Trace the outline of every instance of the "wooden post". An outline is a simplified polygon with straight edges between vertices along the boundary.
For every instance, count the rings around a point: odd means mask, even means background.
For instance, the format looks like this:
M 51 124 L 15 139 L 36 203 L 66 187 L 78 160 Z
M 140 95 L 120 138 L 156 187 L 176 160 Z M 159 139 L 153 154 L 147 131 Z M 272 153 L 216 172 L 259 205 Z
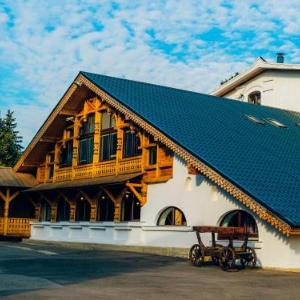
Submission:
M 18 191 L 11 195 L 11 191 L 8 187 L 8 189 L 6 189 L 6 193 L 4 195 L 0 190 L 0 197 L 3 199 L 4 203 L 4 230 L 3 235 L 6 236 L 8 232 L 9 214 L 9 206 L 11 201 L 16 198 L 19 194 L 19 192 Z
M 97 163 L 99 162 L 100 154 L 99 156 L 100 144 L 100 136 L 101 118 L 101 113 L 98 111 L 96 111 L 95 114 L 95 123 L 94 140 L 94 146 L 93 159 L 93 163 Z
M 117 144 L 116 161 L 116 175 L 120 174 L 119 173 L 119 163 L 122 159 L 123 140 L 123 121 L 120 116 L 117 115 L 116 118 L 117 136 Z
M 78 164 L 78 143 L 79 145 L 78 139 L 80 127 L 80 121 L 78 117 L 76 117 L 74 123 L 74 129 L 73 146 L 72 164 L 72 180 L 75 176 L 74 172 L 75 174 L 74 167 L 76 167 Z
M 57 200 L 53 201 L 51 203 L 51 222 L 54 223 L 57 221 Z
M 75 222 L 76 220 L 76 210 L 77 204 L 76 206 L 76 201 L 69 201 L 70 209 L 70 222 Z

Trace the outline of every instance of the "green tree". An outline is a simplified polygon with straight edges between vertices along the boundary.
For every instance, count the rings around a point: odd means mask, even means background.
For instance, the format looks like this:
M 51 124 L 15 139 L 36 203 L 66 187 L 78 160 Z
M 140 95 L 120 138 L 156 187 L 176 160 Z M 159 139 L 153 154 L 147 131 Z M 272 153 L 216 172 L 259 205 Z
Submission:
M 22 138 L 19 133 L 16 129 L 17 125 L 16 120 L 14 117 L 14 112 L 9 110 L 8 110 L 5 116 L 0 119 L 0 166 L 10 166 L 10 167 L 14 166 L 21 154 L 23 148 L 21 144 L 22 142 Z

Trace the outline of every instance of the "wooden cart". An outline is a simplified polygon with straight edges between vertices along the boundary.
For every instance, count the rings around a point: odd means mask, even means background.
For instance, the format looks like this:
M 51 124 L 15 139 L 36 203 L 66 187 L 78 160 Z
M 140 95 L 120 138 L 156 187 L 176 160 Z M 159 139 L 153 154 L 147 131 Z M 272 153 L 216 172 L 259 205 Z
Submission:
M 248 246 L 248 241 L 249 233 L 245 227 L 228 227 L 206 226 L 197 226 L 192 228 L 196 233 L 198 244 L 194 244 L 191 248 L 189 254 L 189 259 L 194 266 L 201 266 L 205 261 L 206 257 L 210 257 L 213 262 L 224 270 L 228 270 L 235 269 L 237 265 L 237 261 L 239 261 L 241 267 L 256 267 L 256 253 L 254 248 Z M 212 239 L 212 244 L 209 246 L 205 246 L 201 239 L 200 233 L 211 233 Z M 223 240 L 229 240 L 228 245 L 224 246 L 216 243 L 216 234 Z M 234 240 L 243 240 L 241 247 L 234 247 Z

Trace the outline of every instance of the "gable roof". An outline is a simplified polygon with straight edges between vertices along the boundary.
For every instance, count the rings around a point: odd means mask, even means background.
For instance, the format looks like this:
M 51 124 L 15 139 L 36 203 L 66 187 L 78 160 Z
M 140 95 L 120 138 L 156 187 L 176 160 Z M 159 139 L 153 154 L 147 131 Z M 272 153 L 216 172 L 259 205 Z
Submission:
M 263 72 L 268 70 L 289 71 L 300 71 L 300 64 L 292 64 L 282 63 L 268 62 L 261 57 L 258 57 L 253 65 L 249 69 L 227 81 L 223 84 L 218 87 L 213 91 L 212 90 L 211 95 L 218 96 L 223 96 L 242 84 L 250 80 Z
M 71 106 L 72 94 L 79 90 L 87 88 L 100 96 L 130 118 L 137 124 L 152 134 L 159 136 L 158 140 L 164 143 L 179 155 L 194 166 L 210 179 L 275 227 L 288 234 L 291 227 L 300 227 L 300 127 L 295 124 L 300 122 L 300 117 L 298 113 L 245 103 L 178 89 L 84 72 L 80 72 L 74 82 L 38 132 L 15 167 L 18 171 L 31 152 L 35 151 L 40 139 L 46 133 L 52 123 L 66 105 Z M 245 115 L 251 115 L 261 119 L 272 118 L 284 123 L 288 128 L 279 128 L 269 124 L 263 125 L 257 124 L 249 120 Z M 283 221 L 289 227 L 280 227 Z
M 16 188 L 27 188 L 32 187 L 37 184 L 34 177 L 30 174 L 20 173 L 16 173 L 12 168 L 8 167 L 0 167 L 0 188 L 3 187 L 7 187 L 7 188 L 11 187 Z

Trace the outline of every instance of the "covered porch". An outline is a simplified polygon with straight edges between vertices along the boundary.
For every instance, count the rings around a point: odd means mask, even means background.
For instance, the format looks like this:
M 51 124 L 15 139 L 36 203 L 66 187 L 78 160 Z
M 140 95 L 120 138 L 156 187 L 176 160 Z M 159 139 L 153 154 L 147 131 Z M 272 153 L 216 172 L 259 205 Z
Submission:
M 136 174 L 112 176 L 94 179 L 78 180 L 56 183 L 41 184 L 25 191 L 22 194 L 29 198 L 34 205 L 35 209 L 35 224 L 38 222 L 43 223 L 48 222 L 53 225 L 62 224 L 74 224 L 78 223 L 115 222 L 130 221 L 135 222 L 140 220 L 140 208 L 145 204 L 146 200 L 147 185 L 143 183 L 141 172 Z
M 36 183 L 34 177 L 28 174 L 15 173 L 12 168 L 4 167 L 0 167 L 0 237 L 15 237 L 26 238 L 30 237 L 30 222 L 35 220 L 35 212 L 34 203 L 31 202 L 30 199 L 21 193 L 22 191 L 35 185 Z

